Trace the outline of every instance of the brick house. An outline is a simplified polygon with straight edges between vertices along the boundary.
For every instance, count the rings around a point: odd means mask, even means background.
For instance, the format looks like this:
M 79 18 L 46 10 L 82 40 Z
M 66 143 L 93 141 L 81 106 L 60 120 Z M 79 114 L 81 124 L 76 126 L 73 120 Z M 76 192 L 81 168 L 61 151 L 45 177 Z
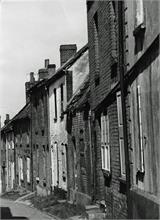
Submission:
M 28 103 L 10 120 L 9 120 L 7 124 L 2 128 L 1 133 L 4 153 L 3 164 L 3 180 L 4 182 L 3 191 L 7 191 L 18 187 L 22 187 L 28 189 L 28 190 L 32 190 L 31 179 L 31 157 L 30 134 L 30 104 Z
M 39 69 L 38 74 L 38 81 L 36 81 L 34 86 L 31 87 L 28 91 L 30 101 L 31 109 L 31 141 L 32 157 L 33 165 L 32 163 L 33 169 L 32 174 L 33 190 L 37 189 L 37 185 L 39 188 L 39 192 L 42 196 L 43 192 L 46 195 L 48 194 L 46 193 L 50 193 L 51 180 L 50 169 L 50 154 L 48 134 L 48 91 L 46 86 L 46 82 L 49 77 L 55 72 L 55 68 L 56 68 L 55 64 L 49 64 L 49 60 L 45 60 L 45 66 L 43 69 Z M 42 191 L 45 189 L 45 192 Z
M 86 205 L 91 203 L 93 190 L 93 179 L 92 170 L 93 172 L 92 165 L 93 167 L 92 160 L 92 153 L 93 155 L 91 144 L 91 134 L 90 117 L 89 94 L 89 75 L 87 75 L 84 81 L 73 95 L 71 99 L 69 100 L 66 111 L 67 113 L 67 121 L 68 143 L 67 157 L 68 159 L 68 199 L 73 202 L 82 205 Z
M 15 149 L 14 147 L 15 171 L 15 185 L 16 187 L 20 186 L 25 188 L 28 190 L 32 190 L 31 173 L 31 154 L 30 135 L 30 105 L 28 102 L 21 111 L 12 119 L 11 123 L 13 127 L 14 135 L 14 143 Z
M 95 161 L 93 170 L 94 181 L 93 185 L 94 187 L 93 200 L 105 207 L 106 213 L 108 218 L 126 218 L 127 216 L 126 178 L 125 156 L 124 149 L 123 124 L 122 119 L 121 100 L 121 96 L 119 84 L 119 67 L 118 59 L 119 61 L 118 45 L 118 1 L 87 1 L 88 32 L 89 56 L 90 80 L 90 104 L 92 121 L 91 125 L 92 131 L 92 142 L 94 150 L 94 156 L 93 161 Z
M 12 125 L 10 123 L 9 116 L 7 113 L 6 118 L 6 119 L 4 123 L 5 125 L 2 127 L 1 132 L 1 139 L 2 151 L 1 151 L 3 156 L 2 161 L 2 188 L 3 192 L 6 191 L 8 191 L 14 188 L 15 180 L 15 172 L 14 147 L 14 134 Z
M 84 62 L 86 55 L 87 46 L 84 46 L 80 51 L 76 52 L 77 48 L 73 43 L 72 45 L 60 45 L 60 52 L 61 66 L 51 78 L 47 81 L 47 85 L 49 92 L 49 135 L 51 151 L 51 179 L 52 177 L 51 184 L 53 189 L 56 187 L 61 189 L 67 192 L 67 159 L 66 155 L 67 153 L 68 143 L 66 127 L 66 116 L 64 112 L 67 103 L 71 97 L 74 90 L 79 86 L 75 84 L 76 80 L 76 73 L 79 78 L 79 81 L 82 81 L 86 74 L 81 74 L 82 70 L 77 68 L 76 61 L 82 63 L 81 67 L 82 69 L 82 65 L 86 72 L 86 63 Z M 84 54 L 81 61 L 82 54 Z
M 120 37 L 122 39 L 126 39 L 124 47 L 125 63 L 126 69 L 124 73 L 124 87 L 126 98 L 125 97 L 126 105 L 126 115 L 128 139 L 130 170 L 130 195 L 129 199 L 130 203 L 130 218 L 139 218 L 143 219 L 148 218 L 155 218 L 159 219 L 160 215 L 160 207 L 159 203 L 160 197 L 160 180 L 159 176 L 160 160 L 160 151 L 159 147 L 160 143 L 160 134 L 158 128 L 160 124 L 159 117 L 159 101 L 160 103 L 159 94 L 160 85 L 159 70 L 159 63 L 160 59 L 159 40 L 160 33 L 159 28 L 159 22 L 157 18 L 159 14 L 160 5 L 159 1 L 146 1 L 141 0 L 137 1 L 124 1 L 121 12 L 124 18 L 124 31 Z

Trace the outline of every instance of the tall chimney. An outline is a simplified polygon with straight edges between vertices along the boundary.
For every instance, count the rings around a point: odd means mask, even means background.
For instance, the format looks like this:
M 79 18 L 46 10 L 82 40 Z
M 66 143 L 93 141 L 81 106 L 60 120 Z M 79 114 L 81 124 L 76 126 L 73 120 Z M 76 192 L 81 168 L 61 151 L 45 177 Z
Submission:
M 45 59 L 45 67 L 47 70 L 49 63 L 49 59 Z
M 77 52 L 77 48 L 76 44 L 70 44 L 66 45 L 60 45 L 60 65 L 62 66 L 67 61 Z
M 6 113 L 6 118 L 4 122 L 5 126 L 9 121 L 10 119 L 8 118 L 10 118 L 8 113 L 7 115 Z

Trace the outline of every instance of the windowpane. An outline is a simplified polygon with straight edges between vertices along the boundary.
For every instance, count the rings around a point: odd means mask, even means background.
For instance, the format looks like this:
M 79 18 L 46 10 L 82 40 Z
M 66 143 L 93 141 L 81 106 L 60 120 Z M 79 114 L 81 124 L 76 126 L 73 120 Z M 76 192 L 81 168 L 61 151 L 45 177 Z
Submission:
M 30 183 L 30 159 L 31 158 L 27 157 L 27 182 Z
M 126 174 L 125 167 L 125 157 L 124 144 L 124 139 L 120 139 L 120 151 L 121 165 L 121 174 L 124 175 Z
M 55 88 L 54 91 L 54 102 L 55 114 L 55 118 L 57 118 L 57 93 Z
M 117 95 L 117 104 L 118 118 L 118 123 L 119 125 L 123 125 L 122 114 L 122 110 L 121 97 L 121 92 L 118 92 Z

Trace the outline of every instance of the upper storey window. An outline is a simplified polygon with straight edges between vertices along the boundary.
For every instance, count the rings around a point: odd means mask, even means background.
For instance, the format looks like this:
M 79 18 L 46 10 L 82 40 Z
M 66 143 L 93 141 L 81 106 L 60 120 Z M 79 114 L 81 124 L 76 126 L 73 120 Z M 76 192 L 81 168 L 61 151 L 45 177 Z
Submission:
M 135 0 L 135 13 L 136 11 L 135 16 L 135 29 L 133 33 L 133 34 L 135 37 L 139 36 L 143 36 L 144 34 L 145 29 L 144 20 L 144 9 L 143 0 Z
M 54 119 L 56 122 L 57 118 L 57 91 L 55 87 L 54 92 L 54 114 L 55 112 Z
M 137 54 L 143 50 L 144 38 L 145 31 L 144 16 L 144 9 L 143 0 L 136 0 L 135 3 L 136 9 L 135 7 L 136 12 L 135 17 L 135 28 L 133 32 L 133 34 L 135 38 L 135 54 Z
M 144 11 L 143 4 L 143 0 L 137 0 L 135 1 L 136 5 L 136 27 L 144 23 Z

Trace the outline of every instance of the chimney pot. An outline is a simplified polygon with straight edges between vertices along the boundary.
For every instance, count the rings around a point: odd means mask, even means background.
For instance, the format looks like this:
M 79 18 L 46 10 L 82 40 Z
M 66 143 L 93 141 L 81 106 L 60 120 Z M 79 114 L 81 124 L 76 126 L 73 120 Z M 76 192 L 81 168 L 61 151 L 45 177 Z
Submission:
M 34 83 L 35 82 L 34 73 L 35 72 L 30 72 L 30 83 Z
M 49 63 L 49 59 L 45 59 L 45 67 L 47 70 Z
M 6 118 L 4 122 L 5 126 L 9 121 L 10 119 L 8 118 L 10 118 L 8 113 L 7 115 L 6 113 Z
M 9 120 L 9 114 L 6 114 L 6 120 Z

